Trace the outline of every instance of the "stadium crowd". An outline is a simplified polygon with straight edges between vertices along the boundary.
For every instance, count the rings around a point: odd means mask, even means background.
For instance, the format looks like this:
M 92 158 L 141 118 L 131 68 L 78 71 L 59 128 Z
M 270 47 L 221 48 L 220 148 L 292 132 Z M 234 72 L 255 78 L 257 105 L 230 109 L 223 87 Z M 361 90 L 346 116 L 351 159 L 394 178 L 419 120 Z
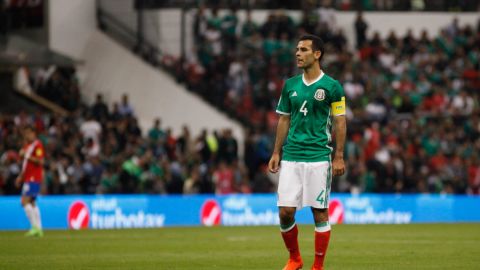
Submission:
M 0 155 L 0 193 L 11 194 L 19 192 L 12 186 L 20 167 L 17 151 L 22 146 L 21 131 L 24 125 L 34 125 L 47 150 L 45 194 L 96 193 L 150 193 L 161 194 L 274 192 L 276 183 L 265 167 L 271 154 L 277 116 L 274 111 L 284 80 L 296 72 L 294 53 L 297 37 L 304 33 L 315 33 L 327 42 L 326 53 L 321 66 L 343 84 L 348 102 L 348 140 L 346 146 L 347 174 L 333 182 L 333 191 L 348 192 L 419 193 L 480 193 L 480 108 L 479 104 L 480 74 L 480 25 L 460 27 L 455 20 L 437 36 L 431 37 L 425 31 L 419 39 L 410 32 L 401 37 L 393 31 L 383 40 L 377 33 L 367 38 L 368 23 L 359 15 L 355 24 L 357 38 L 355 46 L 348 46 L 343 30 L 336 27 L 334 13 L 329 9 L 305 10 L 301 22 L 296 22 L 281 10 L 272 12 L 264 24 L 259 25 L 248 16 L 244 24 L 240 24 L 234 9 L 220 17 L 217 11 L 200 8 L 194 22 L 197 61 L 188 60 L 180 71 L 189 89 L 243 122 L 248 128 L 242 159 L 239 159 L 238 143 L 229 130 L 205 131 L 194 137 L 185 126 L 182 135 L 176 136 L 157 119 L 150 130 L 144 134 L 140 131 L 135 113 L 126 95 L 110 109 L 100 94 L 91 106 L 74 104 L 72 115 L 67 117 L 38 113 L 31 115 L 22 112 L 15 115 L 0 115 Z M 54 72 L 49 83 L 63 82 L 59 89 L 77 89 L 70 73 Z M 48 97 L 50 87 L 36 89 Z
M 231 7 L 232 5 L 237 6 L 243 9 L 281 9 L 298 10 L 307 6 L 311 6 L 317 4 L 324 6 L 330 6 L 338 10 L 345 11 L 354 11 L 358 10 L 375 11 L 464 11 L 469 11 L 478 10 L 480 7 L 478 2 L 474 1 L 431 0 L 364 0 L 360 1 L 352 0 L 302 0 L 298 1 L 282 0 L 251 0 L 247 1 L 231 0 L 207 0 L 203 1 L 189 1 L 191 5 L 195 6 L 199 3 L 205 3 L 212 7 L 227 8 Z M 184 2 L 180 1 L 171 0 L 169 1 L 162 1 L 162 7 L 171 7 L 176 8 L 181 7 Z
M 246 142 L 246 151 L 255 151 L 259 153 L 247 152 L 245 162 L 249 169 L 238 160 L 238 144 L 229 129 L 210 132 L 204 130 L 197 138 L 191 135 L 189 129 L 185 126 L 180 136 L 173 136 L 171 129 L 162 127 L 161 119 L 157 119 L 146 134 L 142 134 L 133 109 L 125 95 L 120 103 L 114 103 L 111 111 L 99 94 L 95 103 L 89 107 L 83 107 L 66 117 L 43 113 L 28 114 L 24 112 L 14 115 L 2 114 L 0 120 L 0 154 L 0 194 L 19 194 L 13 183 L 20 172 L 21 162 L 17 151 L 23 146 L 22 128 L 28 125 L 34 126 L 45 147 L 46 156 L 44 194 L 140 193 L 171 194 L 210 193 L 225 194 L 237 192 L 247 193 L 254 192 L 273 192 L 274 184 L 264 169 L 256 171 L 252 166 L 258 166 L 268 158 L 269 150 L 261 138 L 252 134 Z
M 304 11 L 302 19 L 297 23 L 282 11 L 272 11 L 263 25 L 256 24 L 247 12 L 246 21 L 240 24 L 234 8 L 221 17 L 216 9 L 211 9 L 209 14 L 201 7 L 195 16 L 194 27 L 198 64 L 193 60 L 186 65 L 188 87 L 215 105 L 230 113 L 267 137 L 271 146 L 276 121 L 275 108 L 285 79 L 296 73 L 294 58 L 295 38 L 305 33 L 314 33 L 326 41 L 326 54 L 321 63 L 327 72 L 342 83 L 348 100 L 349 138 L 347 145 L 348 172 L 346 176 L 333 182 L 336 191 L 385 192 L 409 192 L 480 193 L 480 110 L 479 106 L 480 72 L 480 22 L 476 27 L 469 25 L 460 27 L 457 19 L 445 27 L 438 36 L 431 37 L 425 30 L 418 39 L 410 29 L 405 36 L 400 36 L 393 30 L 383 40 L 377 32 L 367 39 L 368 22 L 359 13 L 355 22 L 356 40 L 355 49 L 350 51 L 343 31 L 335 25 L 335 14 L 330 8 L 308 9 Z

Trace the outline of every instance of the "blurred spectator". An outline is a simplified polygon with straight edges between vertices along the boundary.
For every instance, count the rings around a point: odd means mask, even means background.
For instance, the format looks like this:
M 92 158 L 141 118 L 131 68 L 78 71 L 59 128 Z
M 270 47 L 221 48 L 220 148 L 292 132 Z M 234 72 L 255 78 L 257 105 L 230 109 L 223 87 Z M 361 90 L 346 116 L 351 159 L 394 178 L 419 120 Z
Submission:
M 165 133 L 161 127 L 161 120 L 160 118 L 156 118 L 154 121 L 154 125 L 153 126 L 148 132 L 148 138 L 154 142 L 159 142 L 157 141 L 162 140 L 163 141 L 165 137 Z
M 99 143 L 100 136 L 102 132 L 102 127 L 98 121 L 94 118 L 92 114 L 87 114 L 87 119 L 80 126 L 80 131 L 84 141 L 86 141 L 90 139 L 94 142 Z
M 337 27 L 336 25 L 337 23 L 335 12 L 336 14 L 336 12 L 333 6 L 333 1 L 331 0 L 323 0 L 318 10 L 319 22 L 325 24 L 330 31 L 335 31 Z
M 103 100 L 103 95 L 101 94 L 97 94 L 95 102 L 91 108 L 91 112 L 93 116 L 96 120 L 100 122 L 104 122 L 108 119 L 109 115 L 109 112 L 108 107 Z
M 225 42 L 226 51 L 228 51 L 232 49 L 235 49 L 236 45 L 236 35 L 237 29 L 238 19 L 235 6 L 233 6 L 229 9 L 227 14 L 223 16 L 221 24 L 221 26 L 223 38 L 224 44 Z
M 214 22 L 209 22 L 206 30 L 204 33 L 206 49 L 207 54 L 209 54 L 212 56 L 218 56 L 223 52 L 222 43 L 221 36 L 222 38 L 221 31 L 214 24 Z
M 90 137 L 89 136 L 86 140 L 85 145 L 82 147 L 81 152 L 84 156 L 84 157 L 91 158 L 97 157 L 100 153 L 100 147 L 98 142 L 92 138 Z
M 183 193 L 186 194 L 198 194 L 201 192 L 201 188 L 200 175 L 198 168 L 193 168 L 190 174 L 190 177 L 185 180 L 185 183 L 183 187 Z
M 121 103 L 118 108 L 118 113 L 122 116 L 134 116 L 134 110 L 132 106 L 131 106 L 129 102 L 129 98 L 127 94 L 122 95 L 122 99 Z
M 225 129 L 222 135 L 219 139 L 218 144 L 218 159 L 227 163 L 228 164 L 230 164 L 234 161 L 238 159 L 238 146 L 237 141 L 233 138 L 231 129 Z
M 230 194 L 235 192 L 236 187 L 235 185 L 233 171 L 227 165 L 225 161 L 220 161 L 218 168 L 214 171 L 213 176 L 213 182 L 215 185 L 215 194 L 220 195 Z
M 364 45 L 367 39 L 367 34 L 368 25 L 364 19 L 361 11 L 357 13 L 357 16 L 354 24 L 356 36 L 356 47 L 357 49 L 361 49 Z
M 252 11 L 248 10 L 246 12 L 246 18 L 244 24 L 242 25 L 241 32 L 241 37 L 245 39 L 250 37 L 258 31 L 258 25 L 253 21 L 252 20 L 251 16 L 251 12 Z
M 196 43 L 199 43 L 203 41 L 203 37 L 202 33 L 204 33 L 207 27 L 207 18 L 205 14 L 205 7 L 204 5 L 200 5 L 196 12 L 194 19 L 193 28 L 194 40 L 195 38 Z
M 193 149 L 193 143 L 190 132 L 189 127 L 184 125 L 182 128 L 182 134 L 178 137 L 177 142 L 177 150 L 179 153 L 180 157 L 185 157 L 192 153 Z

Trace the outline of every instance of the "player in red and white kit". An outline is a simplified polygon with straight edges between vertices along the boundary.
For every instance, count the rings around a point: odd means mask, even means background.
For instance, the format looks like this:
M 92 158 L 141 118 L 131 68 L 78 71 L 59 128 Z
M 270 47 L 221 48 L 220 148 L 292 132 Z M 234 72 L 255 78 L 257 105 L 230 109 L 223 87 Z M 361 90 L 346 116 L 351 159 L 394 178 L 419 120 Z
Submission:
M 44 175 L 43 164 L 44 166 L 44 148 L 42 143 L 37 138 L 36 132 L 33 127 L 27 126 L 24 131 L 24 138 L 26 143 L 20 151 L 20 156 L 22 159 L 22 169 L 20 174 L 15 181 L 18 188 L 23 182 L 21 201 L 22 206 L 31 225 L 31 230 L 25 234 L 27 236 L 35 236 L 42 237 L 43 235 L 40 213 L 39 209 L 36 203 L 36 198 L 39 194 Z

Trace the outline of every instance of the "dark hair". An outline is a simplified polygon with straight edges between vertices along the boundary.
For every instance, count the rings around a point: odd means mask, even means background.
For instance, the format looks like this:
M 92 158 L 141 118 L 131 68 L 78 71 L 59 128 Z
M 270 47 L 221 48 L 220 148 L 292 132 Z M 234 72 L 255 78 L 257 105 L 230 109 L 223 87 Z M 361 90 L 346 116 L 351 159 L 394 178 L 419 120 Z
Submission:
M 299 41 L 307 40 L 311 40 L 312 42 L 312 50 L 315 51 L 320 51 L 321 53 L 321 57 L 320 55 L 319 61 L 319 63 L 324 54 L 324 44 L 323 40 L 319 37 L 315 35 L 310 34 L 306 34 L 301 37 L 300 37 Z
M 29 124 L 24 126 L 24 130 L 27 131 L 27 130 L 30 131 L 34 132 L 36 135 L 37 131 L 36 128 L 32 125 Z

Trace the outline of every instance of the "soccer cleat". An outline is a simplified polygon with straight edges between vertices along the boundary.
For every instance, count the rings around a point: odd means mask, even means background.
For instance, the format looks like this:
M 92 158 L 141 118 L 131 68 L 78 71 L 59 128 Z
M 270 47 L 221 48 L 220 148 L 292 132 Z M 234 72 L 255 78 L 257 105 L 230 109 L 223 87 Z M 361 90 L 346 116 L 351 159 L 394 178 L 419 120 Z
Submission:
M 323 267 L 317 268 L 319 267 L 312 266 L 311 270 L 324 270 L 324 268 Z
M 39 237 L 43 237 L 44 235 L 44 233 L 42 229 L 36 229 L 36 233 L 35 236 Z
M 289 259 L 286 265 L 282 270 L 297 270 L 302 269 L 303 265 L 303 263 L 301 259 L 297 260 Z
M 38 228 L 33 228 L 29 230 L 25 235 L 27 237 L 43 237 L 44 235 L 43 230 L 42 230 Z
M 26 237 L 31 237 L 36 236 L 37 231 L 35 230 L 37 229 L 33 228 L 31 229 L 26 233 L 23 235 Z

